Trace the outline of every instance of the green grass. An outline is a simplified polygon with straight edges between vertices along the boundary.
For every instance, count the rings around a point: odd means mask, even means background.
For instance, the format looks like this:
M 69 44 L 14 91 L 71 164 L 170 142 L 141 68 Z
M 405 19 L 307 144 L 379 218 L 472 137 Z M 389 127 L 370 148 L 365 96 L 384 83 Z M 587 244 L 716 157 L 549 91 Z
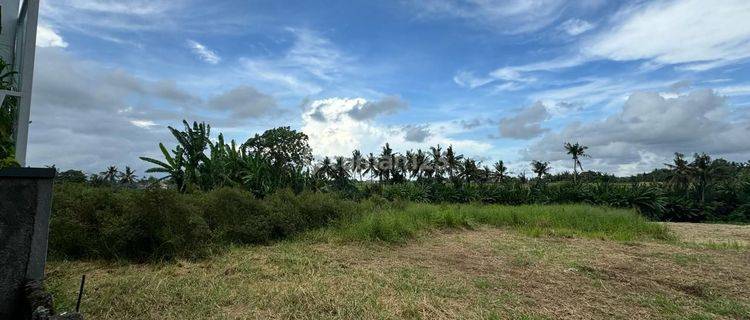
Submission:
M 624 241 L 645 239 L 672 240 L 673 236 L 667 227 L 650 222 L 632 210 L 617 209 L 584 205 L 536 205 L 514 206 L 486 205 L 449 205 L 409 204 L 401 208 L 385 209 L 364 214 L 321 231 L 314 232 L 306 236 L 340 239 L 347 241 L 377 241 L 391 243 L 402 243 L 426 231 L 438 229 L 471 229 L 480 225 L 511 228 L 532 236 L 584 237 Z

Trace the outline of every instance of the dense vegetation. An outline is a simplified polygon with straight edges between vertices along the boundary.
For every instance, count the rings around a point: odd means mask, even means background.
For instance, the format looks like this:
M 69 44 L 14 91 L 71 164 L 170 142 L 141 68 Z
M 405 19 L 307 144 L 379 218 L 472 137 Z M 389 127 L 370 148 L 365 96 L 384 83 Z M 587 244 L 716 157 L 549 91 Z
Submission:
M 174 189 L 182 193 L 201 193 L 229 186 L 245 190 L 262 199 L 280 189 L 289 189 L 295 192 L 334 192 L 347 199 L 356 201 L 376 196 L 394 200 L 435 203 L 460 203 L 477 202 L 514 205 L 529 204 L 581 203 L 635 209 L 650 219 L 672 221 L 750 221 L 750 163 L 736 163 L 696 153 L 691 161 L 677 152 L 673 162 L 650 173 L 629 177 L 616 177 L 602 173 L 583 170 L 582 159 L 589 157 L 586 146 L 567 142 L 560 151 L 569 154 L 574 170 L 551 175 L 549 162 L 531 161 L 532 178 L 525 174 L 511 175 L 502 160 L 489 167 L 476 160 L 457 153 L 452 147 L 433 146 L 427 151 L 420 150 L 397 153 L 387 143 L 380 153 L 365 155 L 355 149 L 349 157 L 325 158 L 315 164 L 305 134 L 286 127 L 271 129 L 240 144 L 234 141 L 226 142 L 221 134 L 212 142 L 209 125 L 184 122 L 184 130 L 169 128 L 178 143 L 171 151 L 163 144 L 158 144 L 164 159 L 141 158 L 157 166 L 146 172 L 162 174 L 162 179 L 138 180 L 130 167 L 121 173 L 114 165 L 100 174 L 88 177 L 82 172 L 73 170 L 60 173 L 59 180 L 81 182 L 99 186 L 157 187 Z
M 630 210 L 617 210 L 583 205 L 547 206 L 429 205 L 398 201 L 393 202 L 377 197 L 357 202 L 344 199 L 334 193 L 304 191 L 297 194 L 288 189 L 279 190 L 259 200 L 249 192 L 236 188 L 220 188 L 212 191 L 187 194 L 171 189 L 153 188 L 142 190 L 124 188 L 92 187 L 74 183 L 56 185 L 50 236 L 50 255 L 55 258 L 88 258 L 125 259 L 135 261 L 167 260 L 175 258 L 199 258 L 224 249 L 233 244 L 263 244 L 273 240 L 289 238 L 309 229 L 324 227 L 310 236 L 349 241 L 372 241 L 401 242 L 425 230 L 441 228 L 472 228 L 476 225 L 506 226 L 535 235 L 578 235 L 623 240 L 643 238 L 668 239 L 669 235 L 665 227 L 652 223 Z
M 0 169 L 7 167 L 17 166 L 15 159 L 15 149 L 13 139 L 13 123 L 17 109 L 17 101 L 16 97 L 8 96 L 2 101 L 0 101 Z M 2 59 L 0 59 L 0 90 L 14 90 L 14 77 L 16 73 L 11 70 L 11 66 Z
M 179 144 L 171 150 L 159 143 L 163 159 L 141 158 L 157 166 L 147 172 L 163 174 L 161 178 L 138 179 L 131 168 L 121 172 L 114 166 L 92 176 L 73 170 L 59 173 L 56 184 L 51 225 L 51 254 L 58 257 L 144 260 L 200 257 L 235 243 L 262 243 L 290 237 L 310 229 L 323 227 L 319 234 L 335 234 L 339 239 L 400 241 L 426 229 L 444 227 L 471 227 L 475 224 L 509 226 L 534 234 L 592 235 L 625 240 L 647 235 L 659 239 L 669 238 L 664 228 L 646 223 L 646 219 L 688 221 L 750 221 L 750 166 L 698 154 L 690 162 L 679 153 L 666 170 L 656 170 L 650 174 L 623 178 L 583 170 L 582 159 L 587 157 L 587 147 L 575 143 L 564 146 L 574 165 L 573 173 L 549 175 L 549 162 L 533 161 L 531 165 L 535 177 L 511 176 L 503 162 L 499 161 L 490 168 L 458 153 L 450 146 L 443 150 L 441 146 L 398 154 L 387 143 L 378 155 L 363 155 L 355 150 L 350 157 L 325 158 L 315 165 L 305 134 L 284 127 L 269 130 L 240 144 L 225 141 L 221 133 L 215 141 L 210 139 L 210 125 L 185 122 L 185 130 L 170 129 Z M 539 207 L 538 204 L 572 204 L 568 206 Z M 601 207 L 636 209 L 618 211 Z M 525 206 L 514 208 L 495 205 Z

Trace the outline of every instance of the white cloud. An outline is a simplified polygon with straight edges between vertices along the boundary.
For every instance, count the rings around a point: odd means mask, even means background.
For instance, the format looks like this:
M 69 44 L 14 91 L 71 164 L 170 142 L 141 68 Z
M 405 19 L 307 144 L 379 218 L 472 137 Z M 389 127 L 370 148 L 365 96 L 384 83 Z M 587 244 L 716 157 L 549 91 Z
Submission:
M 362 73 L 355 65 L 355 59 L 340 50 L 330 40 L 311 30 L 305 29 L 287 28 L 286 32 L 292 36 L 292 45 L 282 54 L 274 58 L 262 57 L 241 57 L 240 62 L 250 76 L 255 77 L 272 85 L 279 86 L 283 89 L 302 95 L 312 95 L 320 93 L 327 84 L 344 82 L 344 78 L 349 82 Z
M 717 89 L 717 91 L 721 94 L 729 96 L 745 96 L 750 95 L 750 84 L 740 84 L 736 85 L 722 87 Z
M 570 19 L 564 22 L 560 25 L 560 29 L 573 36 L 576 36 L 583 33 L 588 31 L 594 28 L 593 24 L 587 21 L 579 19 L 573 18 L 575 19 Z
M 519 34 L 536 31 L 548 26 L 559 18 L 568 4 L 562 0 L 428 0 L 415 2 L 419 12 L 419 16 L 423 18 L 457 18 L 464 19 L 471 23 L 475 23 L 500 33 L 513 34 Z
M 508 81 L 517 87 L 523 86 L 523 81 L 508 79 L 509 75 L 522 79 L 533 79 L 534 72 L 546 72 L 579 66 L 586 63 L 598 60 L 629 61 L 646 60 L 642 63 L 639 72 L 649 72 L 670 64 L 681 71 L 703 71 L 732 64 L 750 59 L 750 1 L 740 0 L 728 0 L 709 4 L 701 0 L 673 0 L 643 3 L 633 6 L 626 7 L 612 16 L 609 23 L 599 28 L 599 32 L 582 38 L 575 46 L 571 53 L 549 60 L 526 64 L 499 68 L 489 73 L 490 78 Z M 571 19 L 562 24 L 561 28 L 572 34 L 585 32 L 594 27 L 581 20 Z M 481 75 L 474 78 L 482 79 Z
M 517 114 L 511 117 L 507 117 L 500 120 L 499 125 L 500 133 L 502 137 L 518 139 L 528 139 L 536 137 L 549 130 L 541 127 L 541 123 L 549 118 L 550 115 L 543 103 L 538 101 L 532 105 L 526 108 Z
M 153 126 L 157 126 L 158 125 L 154 122 L 150 120 L 131 120 L 130 123 L 138 127 L 143 128 L 149 128 Z
M 595 58 L 602 58 L 619 61 L 647 59 L 660 64 L 672 64 L 695 63 L 694 68 L 701 69 L 715 67 L 726 63 L 750 57 L 750 2 L 743 0 L 727 0 L 711 3 L 701 0 L 686 0 L 682 1 L 661 1 L 627 9 L 614 16 L 611 29 L 601 33 L 584 43 L 582 48 L 583 52 Z
M 48 26 L 40 24 L 37 29 L 36 46 L 41 47 L 60 47 L 64 48 L 68 46 L 68 44 L 55 30 Z
M 404 126 L 389 126 L 380 124 L 374 121 L 359 121 L 348 116 L 348 113 L 359 106 L 366 105 L 368 101 L 362 98 L 329 98 L 310 102 L 306 107 L 302 116 L 303 124 L 301 130 L 308 135 L 310 144 L 316 156 L 325 156 L 348 155 L 354 149 L 360 149 L 363 153 L 378 152 L 380 147 L 388 142 L 399 151 L 421 148 L 426 150 L 427 146 L 440 144 L 444 146 L 451 145 L 462 152 L 475 155 L 486 154 L 493 151 L 492 146 L 485 142 L 467 139 L 454 139 L 448 135 L 461 132 L 460 126 L 453 128 L 445 124 L 426 124 L 418 126 L 421 130 L 427 130 L 430 134 L 420 138 L 421 142 L 409 141 Z
M 403 128 L 405 132 L 404 137 L 406 141 L 417 142 L 424 142 L 426 138 L 428 138 L 431 134 L 429 126 L 425 125 L 408 125 Z
M 408 104 L 398 96 L 387 96 L 377 101 L 369 102 L 356 106 L 347 112 L 347 115 L 356 120 L 369 120 L 381 115 L 392 114 L 408 108 Z
M 580 108 L 590 107 L 599 103 L 623 103 L 633 91 L 651 90 L 668 87 L 674 82 L 666 81 L 640 82 L 628 81 L 616 81 L 605 78 L 590 78 L 574 84 L 552 89 L 545 90 L 536 92 L 530 95 L 530 100 L 535 101 L 542 101 L 549 107 L 549 111 L 555 116 L 566 116 L 571 110 L 565 107 L 572 104 Z
M 456 73 L 453 79 L 454 82 L 460 86 L 464 87 L 468 87 L 472 89 L 478 87 L 482 86 L 496 80 L 490 77 L 478 77 L 474 75 L 474 73 L 466 71 L 460 71 Z
M 221 59 L 216 52 L 208 48 L 204 45 L 196 41 L 192 40 L 187 40 L 188 45 L 193 52 L 195 54 L 204 61 L 211 64 L 215 64 L 220 63 Z
M 682 152 L 688 154 L 696 152 L 706 152 L 715 156 L 722 156 L 734 160 L 745 161 L 750 155 L 750 145 L 745 140 L 750 134 L 750 123 L 733 115 L 725 99 L 707 88 L 668 98 L 656 92 L 634 92 L 626 101 L 619 112 L 604 119 L 585 123 L 575 122 L 556 132 L 550 132 L 521 153 L 526 160 L 537 159 L 560 161 L 564 164 L 568 159 L 563 150 L 562 146 L 565 141 L 578 141 L 590 147 L 589 151 L 593 158 L 592 168 L 625 174 L 630 174 L 658 167 L 670 158 L 673 152 Z
M 208 102 L 208 106 L 214 110 L 228 112 L 232 119 L 241 120 L 272 115 L 280 113 L 280 109 L 275 99 L 271 96 L 259 91 L 252 86 L 242 85 L 211 98 Z

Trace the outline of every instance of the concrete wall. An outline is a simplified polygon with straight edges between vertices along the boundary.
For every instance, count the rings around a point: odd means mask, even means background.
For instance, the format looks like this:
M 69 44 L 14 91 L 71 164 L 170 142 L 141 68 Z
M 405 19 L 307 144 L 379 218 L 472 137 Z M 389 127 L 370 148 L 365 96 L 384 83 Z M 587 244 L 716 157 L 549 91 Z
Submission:
M 51 208 L 52 182 L 55 173 L 54 169 L 26 168 L 11 168 L 0 170 L 0 319 L 23 319 L 22 285 L 26 279 L 42 280 L 44 275 L 44 268 L 46 261 L 49 217 Z

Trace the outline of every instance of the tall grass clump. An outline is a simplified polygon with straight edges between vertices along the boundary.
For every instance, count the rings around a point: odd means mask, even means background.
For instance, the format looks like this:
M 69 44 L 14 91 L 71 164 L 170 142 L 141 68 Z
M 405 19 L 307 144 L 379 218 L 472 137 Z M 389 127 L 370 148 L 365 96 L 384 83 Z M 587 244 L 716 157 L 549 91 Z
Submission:
M 428 230 L 452 228 L 472 228 L 478 225 L 505 227 L 536 236 L 545 235 L 578 236 L 626 241 L 647 238 L 665 240 L 672 237 L 666 227 L 649 221 L 632 210 L 616 209 L 586 205 L 532 205 L 516 206 L 482 205 L 473 204 L 455 205 L 410 204 L 404 208 L 396 209 L 387 209 L 364 214 L 359 218 L 343 224 L 333 233 L 344 240 L 361 241 L 380 241 L 394 243 L 402 242 Z

